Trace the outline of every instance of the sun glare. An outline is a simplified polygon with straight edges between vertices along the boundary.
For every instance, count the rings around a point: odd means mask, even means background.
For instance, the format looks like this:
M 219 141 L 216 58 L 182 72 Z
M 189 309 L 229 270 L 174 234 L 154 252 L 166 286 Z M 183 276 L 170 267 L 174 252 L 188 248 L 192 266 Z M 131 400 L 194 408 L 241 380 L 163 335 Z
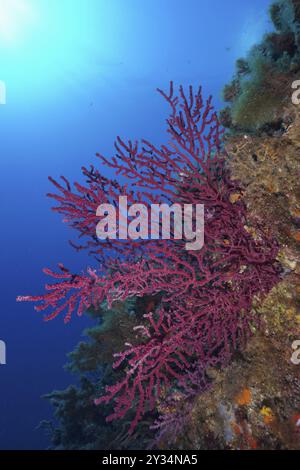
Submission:
M 15 102 L 27 104 L 29 97 L 32 103 L 37 102 L 41 99 L 54 100 L 67 86 L 75 90 L 79 87 L 82 92 L 87 93 L 85 86 L 92 77 L 100 76 L 106 81 L 105 74 L 111 63 L 115 63 L 119 45 L 116 41 L 117 35 L 117 29 L 110 26 L 110 19 L 115 18 L 112 24 L 117 24 L 117 2 L 109 2 L 102 0 L 0 0 L 0 41 L 1 73 L 0 80 L 4 80 L 10 95 L 14 97 Z M 101 16 L 96 16 L 100 8 Z
M 0 45 L 9 45 L 14 43 L 23 36 L 25 28 L 32 24 L 35 19 L 35 12 L 31 2 L 27 0 L 0 0 Z

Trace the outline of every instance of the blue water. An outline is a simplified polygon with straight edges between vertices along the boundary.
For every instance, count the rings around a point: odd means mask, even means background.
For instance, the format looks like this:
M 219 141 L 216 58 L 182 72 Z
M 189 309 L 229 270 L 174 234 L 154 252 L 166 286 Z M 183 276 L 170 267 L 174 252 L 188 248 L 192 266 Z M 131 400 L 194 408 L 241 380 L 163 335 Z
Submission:
M 57 262 L 63 262 L 75 272 L 94 262 L 85 255 L 75 253 L 67 242 L 75 236 L 50 209 L 51 203 L 44 195 L 52 189 L 46 177 L 64 175 L 73 180 L 80 180 L 80 166 L 95 162 L 94 154 L 97 150 L 109 156 L 113 155 L 113 140 L 118 134 L 126 138 L 146 138 L 160 144 L 166 139 L 164 121 L 167 107 L 155 90 L 156 86 L 167 87 L 170 79 L 185 86 L 202 84 L 205 95 L 214 94 L 216 107 L 221 106 L 221 88 L 232 77 L 235 60 L 246 52 L 271 26 L 267 16 L 268 0 L 50 0 L 25 1 L 35 14 L 25 21 L 15 11 L 5 12 L 8 31 L 3 31 L 0 0 L 0 79 L 5 81 L 7 90 L 6 105 L 0 105 L 0 197 L 1 219 L 0 243 L 1 249 L 1 283 L 0 338 L 7 344 L 7 365 L 0 365 L 0 449 L 35 449 L 48 447 L 47 437 L 36 427 L 40 421 L 51 417 L 51 409 L 48 403 L 40 398 L 42 394 L 65 387 L 75 379 L 62 369 L 67 354 L 78 342 L 88 319 L 76 318 L 66 327 L 61 318 L 49 323 L 43 322 L 42 316 L 34 311 L 31 304 L 16 304 L 15 299 L 18 294 L 37 294 L 42 292 L 45 278 L 40 269 L 46 266 L 54 268 Z

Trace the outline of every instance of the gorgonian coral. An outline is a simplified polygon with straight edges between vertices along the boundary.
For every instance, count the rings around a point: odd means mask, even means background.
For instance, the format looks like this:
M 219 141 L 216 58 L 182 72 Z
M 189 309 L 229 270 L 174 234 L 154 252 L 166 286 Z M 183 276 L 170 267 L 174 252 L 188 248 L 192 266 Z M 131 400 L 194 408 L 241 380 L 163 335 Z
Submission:
M 98 260 L 98 269 L 89 269 L 87 274 L 73 274 L 61 264 L 59 274 L 47 269 L 46 273 L 58 282 L 46 285 L 47 293 L 40 296 L 22 296 L 17 300 L 40 302 L 37 311 L 52 310 L 46 319 L 52 319 L 64 311 L 68 322 L 76 309 L 79 316 L 90 307 L 97 308 L 105 299 L 110 306 L 114 301 L 136 296 L 159 295 L 160 303 L 144 315 L 144 323 L 135 329 L 140 341 L 135 344 L 126 344 L 124 351 L 115 355 L 114 368 L 123 368 L 123 378 L 112 386 L 108 386 L 96 403 L 114 402 L 114 411 L 107 419 L 112 420 L 123 417 L 130 408 L 135 407 L 136 413 L 131 426 L 131 432 L 147 410 L 151 410 L 174 386 L 184 396 L 190 396 L 206 388 L 208 383 L 205 371 L 207 367 L 226 364 L 233 350 L 241 346 L 250 334 L 253 320 L 252 299 L 265 295 L 277 281 L 278 271 L 276 263 L 277 245 L 270 235 L 257 226 L 255 232 L 248 227 L 245 205 L 239 196 L 241 189 L 237 182 L 231 181 L 222 144 L 222 130 L 210 99 L 204 102 L 200 88 L 195 94 L 191 86 L 187 96 L 181 87 L 177 97 L 171 84 L 169 94 L 159 90 L 172 109 L 167 124 L 170 142 L 158 147 L 147 141 L 126 143 L 118 137 L 115 145 L 117 154 L 111 161 L 99 155 L 101 162 L 114 170 L 127 183 L 106 179 L 95 167 L 83 168 L 86 184 L 75 183 L 74 190 L 64 176 L 62 185 L 51 178 L 59 194 L 49 194 L 59 205 L 54 208 L 88 242 L 76 249 L 87 248 Z M 119 195 L 127 195 L 129 202 L 141 202 L 147 206 L 156 203 L 205 204 L 205 245 L 200 251 L 186 251 L 185 240 L 114 240 L 99 241 L 96 236 L 97 207 L 105 202 L 117 205 Z

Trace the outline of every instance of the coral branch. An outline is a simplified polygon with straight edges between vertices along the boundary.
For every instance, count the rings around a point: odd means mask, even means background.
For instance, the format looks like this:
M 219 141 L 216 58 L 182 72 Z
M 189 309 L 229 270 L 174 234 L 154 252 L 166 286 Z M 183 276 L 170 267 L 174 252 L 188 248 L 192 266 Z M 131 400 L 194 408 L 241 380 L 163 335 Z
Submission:
M 222 131 L 210 97 L 205 103 L 200 88 L 195 94 L 190 86 L 187 96 L 182 87 L 176 97 L 172 82 L 168 93 L 158 90 L 169 104 L 171 112 L 167 122 L 171 142 L 159 148 L 147 141 L 126 143 L 119 137 L 115 143 L 116 156 L 111 160 L 99 155 L 101 162 L 113 169 L 128 182 L 122 186 L 116 181 L 105 178 L 94 167 L 82 169 L 86 185 L 75 183 L 74 190 L 64 177 L 62 185 L 50 178 L 59 193 L 48 195 L 59 204 L 53 209 L 63 215 L 65 221 L 78 231 L 80 238 L 87 238 L 87 244 L 76 248 L 86 248 L 96 255 L 101 264 L 97 272 L 90 269 L 86 275 L 73 275 L 61 265 L 59 274 L 45 270 L 57 283 L 45 286 L 48 292 L 44 296 L 19 297 L 18 300 L 40 302 L 37 311 L 43 311 L 50 307 L 53 311 L 46 319 L 52 319 L 64 311 L 68 322 L 76 309 L 80 316 L 89 306 L 98 307 L 104 299 L 110 303 L 130 297 L 161 294 L 160 308 L 145 315 L 145 322 L 135 330 L 141 337 L 139 345 L 127 345 L 125 351 L 117 354 L 114 367 L 125 370 L 123 378 L 112 386 L 107 387 L 102 396 L 96 400 L 96 404 L 114 402 L 114 410 L 107 420 L 122 418 L 130 408 L 135 407 L 136 413 L 130 429 L 131 433 L 144 414 L 153 408 L 172 384 L 185 396 L 192 396 L 195 391 L 204 390 L 208 385 L 204 369 L 213 365 L 223 365 L 227 363 L 233 350 L 243 344 L 251 333 L 253 299 L 266 294 L 278 280 L 278 270 L 275 260 L 277 253 L 277 243 L 258 226 L 253 230 L 248 227 L 246 207 L 240 195 L 243 191 L 236 182 L 231 181 L 222 144 Z M 96 208 L 102 203 L 117 204 L 118 195 L 128 195 L 129 202 L 143 202 L 148 208 L 151 203 L 176 202 L 183 204 L 205 204 L 205 247 L 199 251 L 186 251 L 184 247 L 185 240 L 113 241 L 98 241 L 96 237 Z

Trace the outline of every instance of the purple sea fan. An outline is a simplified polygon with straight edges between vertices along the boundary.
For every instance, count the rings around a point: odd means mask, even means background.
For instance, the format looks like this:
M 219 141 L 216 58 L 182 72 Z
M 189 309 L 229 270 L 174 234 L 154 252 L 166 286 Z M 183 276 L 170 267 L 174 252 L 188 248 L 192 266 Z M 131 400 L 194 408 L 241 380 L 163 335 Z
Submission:
M 181 86 L 177 97 L 171 84 L 169 94 L 159 91 L 172 108 L 167 123 L 170 142 L 158 147 L 147 141 L 126 143 L 118 137 L 116 144 L 116 155 L 111 161 L 99 155 L 100 160 L 129 182 L 124 185 L 104 177 L 93 166 L 89 169 L 83 168 L 86 185 L 75 183 L 74 190 L 64 177 L 63 185 L 51 179 L 59 193 L 49 195 L 60 204 L 53 209 L 62 214 L 65 220 L 87 240 L 85 247 L 95 254 L 99 262 L 99 268 L 80 275 L 72 274 L 60 264 L 60 275 L 47 269 L 46 273 L 58 281 L 45 287 L 48 292 L 41 296 L 23 296 L 17 300 L 41 302 L 36 310 L 43 311 L 49 308 L 53 311 L 45 318 L 52 319 L 64 311 L 68 322 L 75 310 L 81 315 L 90 305 L 97 308 L 104 299 L 109 303 L 131 297 L 160 294 L 160 306 L 153 312 L 149 312 L 140 328 L 141 340 L 139 345 L 127 344 L 125 350 L 116 355 L 115 368 L 123 367 L 124 378 L 110 387 L 96 400 L 96 404 L 114 402 L 114 411 L 107 420 L 122 418 L 132 406 L 137 410 L 129 431 L 134 429 L 147 410 L 153 409 L 165 391 L 175 387 L 187 396 L 206 387 L 205 368 L 227 363 L 233 351 L 244 343 L 251 332 L 251 323 L 255 320 L 252 310 L 253 297 L 265 295 L 279 279 L 276 259 L 278 248 L 276 242 L 259 227 L 255 227 L 255 238 L 247 228 L 247 213 L 243 200 L 233 197 L 242 190 L 235 182 L 231 181 L 222 144 L 222 130 L 211 103 L 211 96 L 205 103 L 200 88 L 195 94 L 190 86 L 187 96 Z M 205 204 L 205 245 L 200 251 L 185 250 L 185 240 L 130 240 L 122 241 L 114 240 L 100 241 L 96 239 L 97 207 L 105 202 L 117 205 L 118 197 L 126 193 L 130 202 L 142 202 L 148 207 L 154 203 Z M 201 368 L 203 379 L 198 384 L 194 379 Z

